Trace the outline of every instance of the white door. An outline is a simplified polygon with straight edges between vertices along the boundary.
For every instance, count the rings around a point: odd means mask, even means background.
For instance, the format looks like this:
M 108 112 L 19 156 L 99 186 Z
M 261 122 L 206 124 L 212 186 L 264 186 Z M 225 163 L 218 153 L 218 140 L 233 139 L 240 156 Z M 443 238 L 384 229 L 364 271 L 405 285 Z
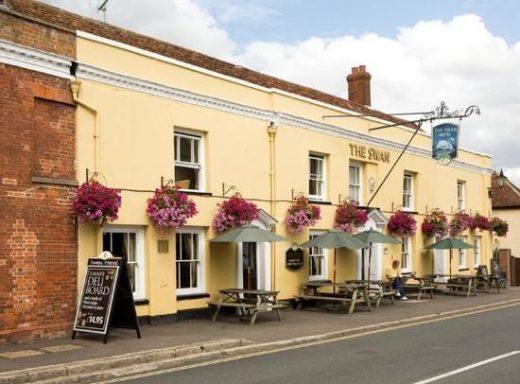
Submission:
M 257 243 L 238 243 L 237 252 L 237 263 L 236 286 L 239 288 L 271 290 L 271 243 L 267 242 L 259 242 Z M 255 221 L 250 224 L 266 230 L 266 226 L 260 221 Z
M 438 249 L 434 249 L 433 251 L 434 263 L 434 269 L 433 267 L 434 274 L 447 274 L 446 259 L 446 252 L 443 250 Z M 445 282 L 446 278 L 444 277 L 443 278 L 439 278 L 435 281 Z
M 370 266 L 370 276 L 368 276 L 368 271 L 369 257 L 370 251 L 368 248 L 363 250 L 359 250 L 356 252 L 357 256 L 357 279 L 361 279 L 363 278 L 373 280 L 380 280 L 382 273 L 382 244 L 374 243 L 372 246 L 372 250 Z M 360 229 L 360 231 L 371 229 L 381 231 L 381 229 L 377 227 L 376 223 L 370 218 L 365 224 L 364 228 Z M 364 253 L 364 259 L 363 256 L 363 251 Z

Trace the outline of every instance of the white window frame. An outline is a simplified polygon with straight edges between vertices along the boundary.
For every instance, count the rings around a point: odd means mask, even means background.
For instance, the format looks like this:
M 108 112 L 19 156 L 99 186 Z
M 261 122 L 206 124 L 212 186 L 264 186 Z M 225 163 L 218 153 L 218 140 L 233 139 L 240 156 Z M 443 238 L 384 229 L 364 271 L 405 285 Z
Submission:
M 467 267 L 467 256 L 466 249 L 459 249 L 458 268 L 461 269 L 466 269 Z M 460 240 L 464 242 L 467 242 L 467 238 L 465 237 L 459 237 L 459 241 Z
M 474 263 L 474 267 L 476 270 L 478 266 L 481 265 L 481 248 L 482 240 L 480 236 L 476 236 L 473 238 L 474 252 L 474 257 L 473 259 Z
M 349 199 L 357 201 L 361 206 L 363 203 L 363 191 L 362 187 L 363 173 L 363 169 L 362 164 L 358 162 L 350 161 L 349 166 L 349 172 L 348 176 L 349 180 Z M 352 180 L 353 173 L 357 173 L 357 180 Z M 356 191 L 357 196 L 353 196 L 352 190 Z
M 196 287 L 186 288 L 176 288 L 177 296 L 184 295 L 205 293 L 206 288 L 205 265 L 205 232 L 202 228 L 184 227 L 175 231 L 174 237 L 174 241 L 177 242 L 177 234 L 181 235 L 184 234 L 197 234 L 198 236 L 197 245 L 196 243 L 198 257 L 197 268 L 197 281 L 198 285 Z M 177 280 L 178 272 L 177 266 L 179 262 L 177 259 L 177 253 L 175 250 L 175 277 L 176 287 L 178 282 Z
M 466 184 L 464 181 L 458 180 L 457 183 L 457 204 L 458 210 L 465 210 L 466 204 Z
M 131 233 L 135 234 L 136 241 L 135 248 L 135 262 L 129 262 L 127 259 L 127 264 L 136 264 L 135 279 L 135 288 L 133 294 L 135 300 L 141 299 L 145 299 L 145 268 L 144 235 L 144 229 L 136 227 L 105 226 L 103 229 L 103 234 L 108 233 Z
M 309 281 L 316 280 L 326 280 L 328 277 L 328 265 L 327 250 L 324 248 L 317 247 L 310 247 L 309 250 Z M 318 275 L 311 275 L 310 264 L 311 257 L 321 257 L 321 266 L 322 274 Z M 311 230 L 309 233 L 309 240 L 325 232 L 323 231 L 319 231 Z M 320 249 L 320 253 L 314 255 L 313 253 L 314 248 Z
M 198 169 L 198 189 L 186 189 L 184 190 L 205 191 L 205 170 L 204 166 L 205 162 L 205 147 L 204 142 L 205 142 L 203 133 L 199 132 L 182 129 L 174 128 L 174 176 L 176 166 L 187 168 Z M 194 146 L 197 145 L 198 158 L 198 163 L 192 158 L 191 162 L 180 161 L 180 138 L 192 140 L 192 157 L 194 156 Z
M 410 237 L 406 237 L 402 239 L 401 246 L 401 268 L 403 272 L 411 272 L 412 270 L 412 259 L 411 250 L 412 248 L 411 243 L 411 239 Z
M 312 200 L 317 200 L 321 201 L 325 200 L 326 192 L 326 156 L 320 154 L 310 153 L 308 157 L 309 177 L 309 182 L 312 181 L 319 183 L 318 189 L 320 193 L 319 195 L 311 195 L 309 187 L 309 198 Z M 316 175 L 311 174 L 311 160 L 321 161 L 322 167 L 322 174 L 320 175 L 316 174 Z
M 414 174 L 411 172 L 405 172 L 403 176 L 403 211 L 414 211 Z M 408 180 L 409 182 L 409 188 L 410 189 L 406 190 L 405 186 L 407 183 Z M 407 199 L 409 203 L 407 206 L 406 201 Z

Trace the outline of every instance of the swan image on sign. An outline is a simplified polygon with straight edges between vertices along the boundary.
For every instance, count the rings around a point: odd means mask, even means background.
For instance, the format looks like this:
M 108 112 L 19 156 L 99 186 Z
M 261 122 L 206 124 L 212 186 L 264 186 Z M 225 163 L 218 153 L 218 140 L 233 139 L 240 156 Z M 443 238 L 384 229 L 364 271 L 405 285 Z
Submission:
M 458 136 L 458 126 L 454 124 L 446 123 L 433 127 L 432 132 L 432 157 L 437 160 L 442 164 L 449 164 L 453 158 L 457 158 Z

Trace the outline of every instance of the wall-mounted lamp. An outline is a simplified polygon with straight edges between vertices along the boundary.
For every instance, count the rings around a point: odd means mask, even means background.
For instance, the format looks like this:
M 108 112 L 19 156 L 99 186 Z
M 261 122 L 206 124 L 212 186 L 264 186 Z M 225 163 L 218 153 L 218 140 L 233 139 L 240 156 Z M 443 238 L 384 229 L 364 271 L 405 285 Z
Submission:
M 499 187 L 491 187 L 487 189 L 488 191 L 488 197 L 491 198 L 492 196 L 492 191 L 494 190 L 503 188 L 503 185 L 504 187 L 506 181 L 506 177 L 505 177 L 502 169 L 501 169 L 499 174 L 496 178 L 496 182 L 498 186 Z

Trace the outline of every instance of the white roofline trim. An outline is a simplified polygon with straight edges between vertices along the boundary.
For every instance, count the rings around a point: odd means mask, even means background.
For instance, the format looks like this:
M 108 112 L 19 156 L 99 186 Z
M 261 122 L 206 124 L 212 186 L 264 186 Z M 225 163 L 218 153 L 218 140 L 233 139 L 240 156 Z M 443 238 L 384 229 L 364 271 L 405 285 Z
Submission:
M 30 70 L 51 75 L 62 78 L 71 79 L 70 70 L 72 62 L 70 59 L 35 49 L 27 47 L 4 40 L 0 39 L 0 63 L 6 64 Z
M 389 140 L 374 137 L 342 128 L 283 113 L 257 108 L 183 90 L 148 81 L 114 73 L 109 71 L 83 64 L 79 64 L 76 73 L 78 78 L 97 82 L 130 90 L 166 98 L 177 101 L 222 111 L 265 121 L 277 120 L 281 124 L 286 124 L 335 136 L 369 145 L 400 151 L 404 148 L 404 144 L 393 142 Z M 491 174 L 493 170 L 455 160 L 450 165 L 460 168 L 479 173 Z M 431 151 L 411 146 L 408 149 L 407 153 L 426 158 L 431 158 Z

